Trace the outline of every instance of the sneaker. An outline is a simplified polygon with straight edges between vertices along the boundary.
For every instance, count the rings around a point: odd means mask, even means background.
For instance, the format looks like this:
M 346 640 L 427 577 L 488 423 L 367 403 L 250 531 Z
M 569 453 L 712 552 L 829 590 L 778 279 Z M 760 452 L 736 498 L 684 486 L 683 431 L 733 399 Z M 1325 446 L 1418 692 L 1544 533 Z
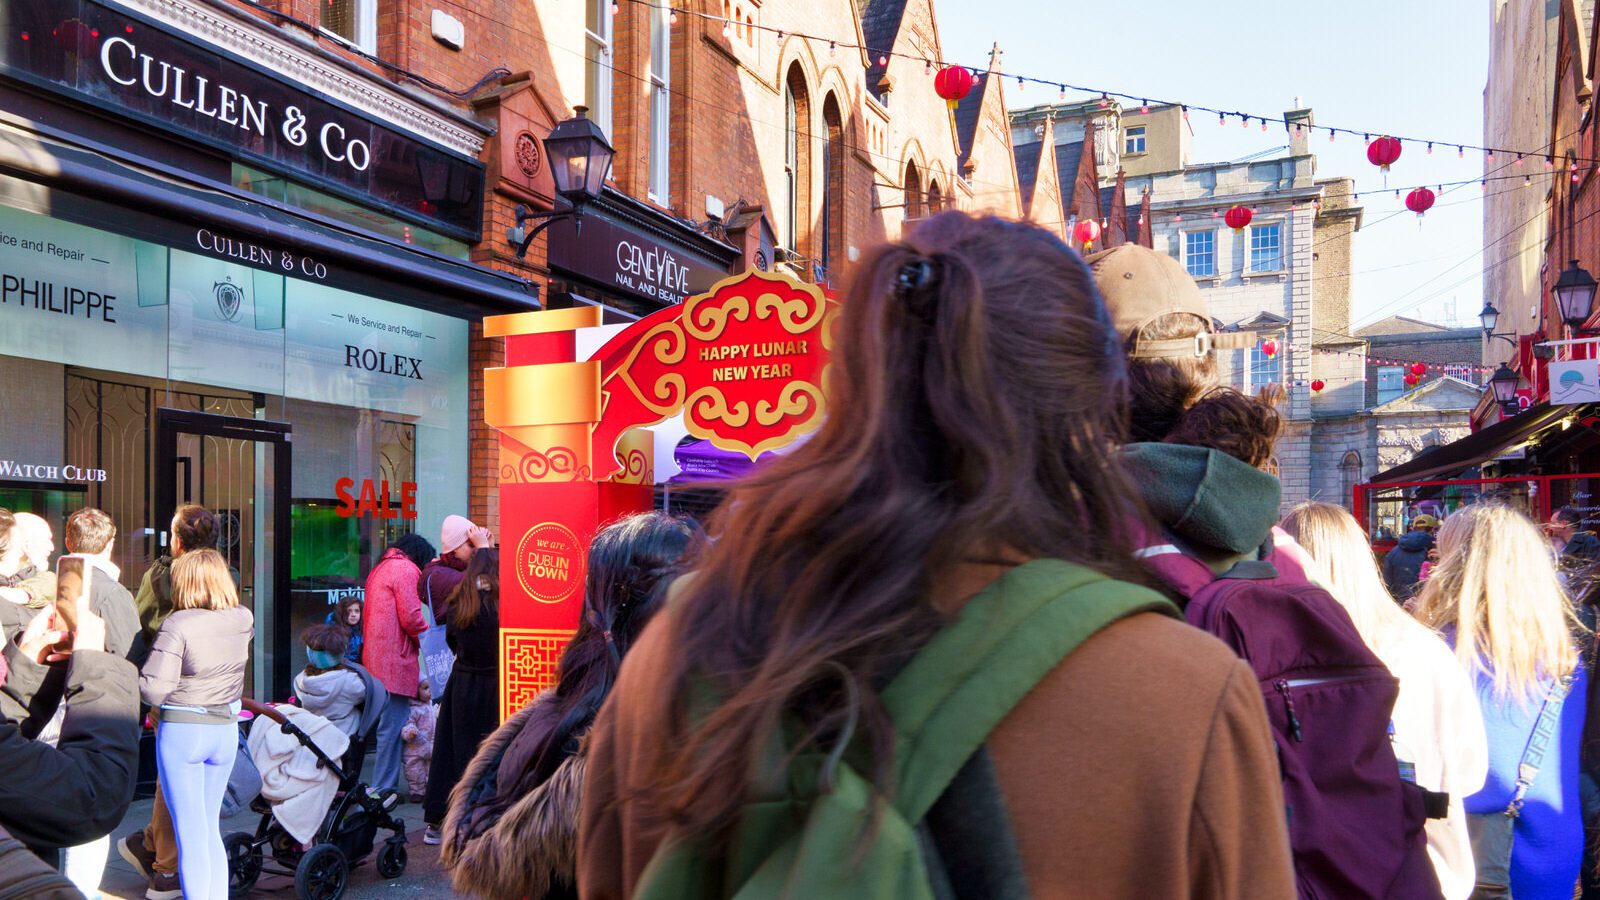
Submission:
M 183 894 L 178 875 L 156 872 L 149 877 L 149 886 L 145 894 L 146 900 L 182 900 Z
M 427 845 L 439 845 L 442 841 L 442 837 L 438 828 L 430 825 L 426 827 L 423 838 L 423 843 Z
M 120 856 L 131 865 L 140 876 L 148 880 L 154 873 L 155 853 L 145 846 L 143 831 L 135 831 L 117 842 L 117 849 Z

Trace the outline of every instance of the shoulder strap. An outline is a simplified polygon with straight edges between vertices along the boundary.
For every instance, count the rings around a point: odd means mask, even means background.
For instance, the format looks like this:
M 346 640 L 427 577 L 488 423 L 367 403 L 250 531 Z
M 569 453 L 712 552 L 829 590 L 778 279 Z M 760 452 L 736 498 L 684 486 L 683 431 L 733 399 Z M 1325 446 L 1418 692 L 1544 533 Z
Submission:
M 1519 762 L 1517 778 L 1512 798 L 1505 812 L 1509 816 L 1515 817 L 1519 815 L 1526 793 L 1542 767 L 1545 754 L 1555 733 L 1561 709 L 1574 677 L 1570 674 L 1553 682 L 1543 701 L 1527 744 Z
M 972 755 L 982 746 L 991 731 L 1034 686 L 1087 638 L 1114 621 L 1138 612 L 1153 611 L 1179 617 L 1175 606 L 1159 594 L 1060 560 L 1038 560 L 1015 568 L 977 595 L 914 656 L 881 696 L 897 727 L 897 807 L 908 822 L 919 822 Z
M 423 611 L 426 627 L 430 630 L 436 627 L 437 625 L 432 608 L 432 602 L 431 579 L 425 570 L 421 576 L 426 588 L 426 601 L 423 605 Z

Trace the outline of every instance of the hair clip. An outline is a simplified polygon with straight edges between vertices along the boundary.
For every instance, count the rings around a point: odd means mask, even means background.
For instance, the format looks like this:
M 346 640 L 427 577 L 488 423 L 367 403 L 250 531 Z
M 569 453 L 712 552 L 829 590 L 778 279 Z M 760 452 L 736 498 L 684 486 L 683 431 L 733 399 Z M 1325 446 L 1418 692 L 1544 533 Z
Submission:
M 896 273 L 894 291 L 896 298 L 902 301 L 909 301 L 913 309 L 920 314 L 925 313 L 929 304 L 923 293 L 937 281 L 937 271 L 934 263 L 930 258 L 919 257 L 901 266 Z

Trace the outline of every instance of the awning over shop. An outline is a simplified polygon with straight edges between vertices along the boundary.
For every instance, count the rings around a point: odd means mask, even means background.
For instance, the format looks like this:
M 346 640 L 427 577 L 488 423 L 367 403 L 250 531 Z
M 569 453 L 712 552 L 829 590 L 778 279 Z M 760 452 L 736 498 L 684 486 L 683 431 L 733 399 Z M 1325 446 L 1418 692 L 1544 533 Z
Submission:
M 1511 418 L 1503 420 L 1457 441 L 1430 449 L 1410 461 L 1381 473 L 1371 480 L 1370 484 L 1384 484 L 1427 480 L 1453 477 L 1466 469 L 1493 459 L 1547 427 L 1557 423 L 1573 413 L 1574 406 L 1552 406 L 1546 403 L 1535 406 Z
M 315 220 L 262 198 L 241 199 L 219 190 L 199 189 L 130 168 L 98 154 L 10 128 L 0 127 L 0 175 L 13 176 L 85 199 L 90 204 L 114 204 L 126 212 L 84 224 L 129 233 L 129 229 L 156 218 L 168 223 L 162 230 L 175 233 L 134 235 L 180 245 L 173 225 L 188 227 L 191 243 L 196 229 L 205 228 L 238 239 L 310 254 L 351 271 L 439 301 L 465 302 L 486 312 L 521 312 L 540 308 L 537 294 L 526 280 L 417 248 L 405 246 L 340 225 Z M 61 216 L 71 210 L 38 210 Z

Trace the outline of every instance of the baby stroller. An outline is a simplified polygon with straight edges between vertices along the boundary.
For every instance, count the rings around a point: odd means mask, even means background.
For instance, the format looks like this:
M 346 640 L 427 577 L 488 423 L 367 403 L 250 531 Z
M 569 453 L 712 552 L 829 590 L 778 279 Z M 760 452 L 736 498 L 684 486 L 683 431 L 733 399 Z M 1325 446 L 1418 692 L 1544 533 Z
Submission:
M 316 756 L 319 768 L 327 767 L 338 780 L 338 788 L 308 850 L 275 819 L 269 802 L 259 797 L 250 807 L 262 815 L 254 834 L 236 831 L 223 838 L 229 865 L 229 891 L 232 898 L 246 895 L 263 872 L 293 876 L 298 900 L 339 900 L 347 888 L 350 870 L 371 855 L 379 828 L 392 832 L 377 856 L 376 869 L 382 877 L 391 879 L 403 875 L 407 862 L 405 824 L 392 814 L 401 799 L 394 791 L 372 792 L 359 779 L 368 740 L 387 701 L 387 693 L 369 672 L 357 665 L 347 664 L 361 676 L 365 686 L 365 698 L 356 734 L 340 761 L 326 755 L 308 735 L 276 709 L 247 698 L 241 703 L 258 717 L 253 727 L 281 728 Z

